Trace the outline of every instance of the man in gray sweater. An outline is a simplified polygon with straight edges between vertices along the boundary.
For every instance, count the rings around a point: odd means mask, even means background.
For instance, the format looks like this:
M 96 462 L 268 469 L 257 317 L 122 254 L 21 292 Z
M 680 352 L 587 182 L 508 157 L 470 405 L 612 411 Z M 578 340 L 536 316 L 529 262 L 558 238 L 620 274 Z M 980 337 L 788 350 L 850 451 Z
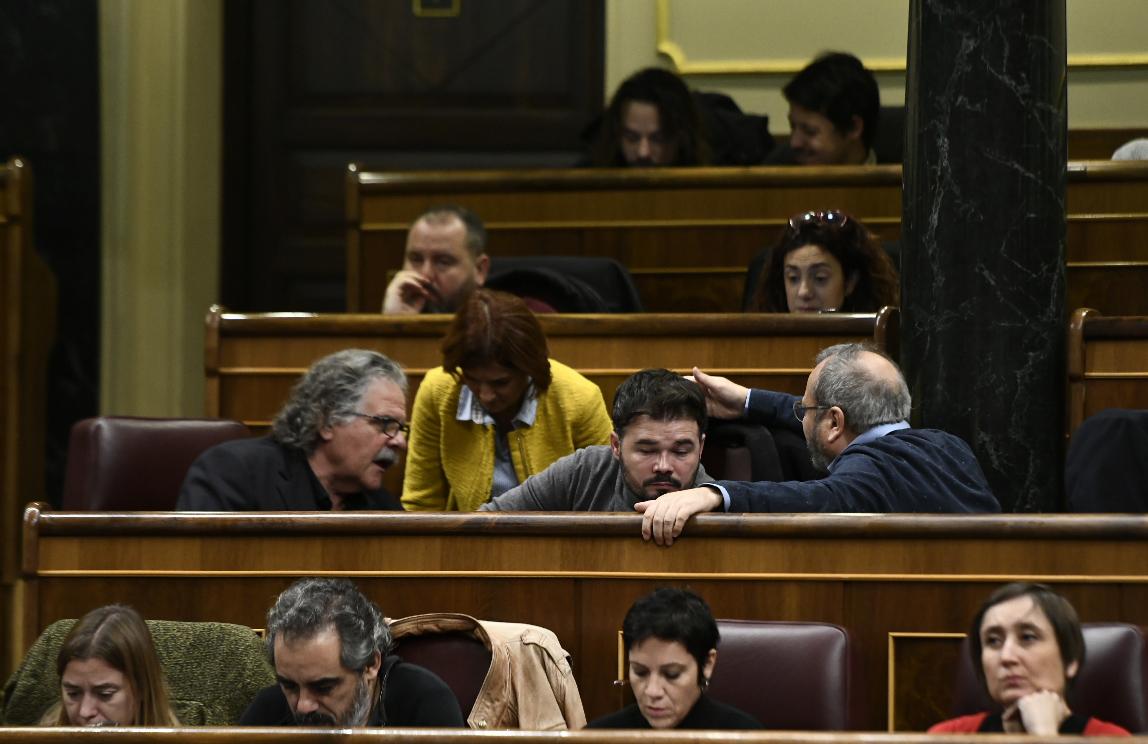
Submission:
M 706 429 L 706 402 L 701 388 L 690 380 L 664 369 L 648 369 L 634 373 L 616 391 L 612 414 L 614 428 L 610 445 L 589 446 L 558 460 L 545 470 L 480 507 L 484 511 L 574 511 L 633 512 L 636 503 L 657 498 L 665 493 L 686 489 L 712 481 L 700 464 Z

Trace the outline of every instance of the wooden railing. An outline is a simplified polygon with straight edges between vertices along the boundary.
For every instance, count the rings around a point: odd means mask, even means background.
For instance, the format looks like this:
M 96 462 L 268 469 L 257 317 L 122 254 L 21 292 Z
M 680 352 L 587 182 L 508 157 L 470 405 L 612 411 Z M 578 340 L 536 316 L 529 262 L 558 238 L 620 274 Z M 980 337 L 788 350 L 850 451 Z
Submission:
M 1048 582 L 1069 597 L 1087 622 L 1120 621 L 1148 626 L 1148 516 L 702 515 L 687 525 L 683 538 L 667 549 L 641 541 L 637 514 L 326 514 L 54 513 L 36 505 L 26 511 L 23 570 L 26 581 L 25 640 L 30 643 L 46 624 L 112 601 L 128 602 L 148 618 L 226 621 L 260 628 L 269 602 L 296 577 L 318 575 L 349 576 L 393 618 L 438 610 L 462 612 L 486 619 L 527 622 L 552 629 L 571 654 L 587 716 L 594 718 L 618 708 L 618 628 L 632 600 L 662 585 L 687 585 L 707 598 L 717 617 L 832 622 L 848 629 L 856 645 L 867 729 L 919 729 L 948 716 L 958 639 L 983 598 L 999 584 L 1018 579 Z

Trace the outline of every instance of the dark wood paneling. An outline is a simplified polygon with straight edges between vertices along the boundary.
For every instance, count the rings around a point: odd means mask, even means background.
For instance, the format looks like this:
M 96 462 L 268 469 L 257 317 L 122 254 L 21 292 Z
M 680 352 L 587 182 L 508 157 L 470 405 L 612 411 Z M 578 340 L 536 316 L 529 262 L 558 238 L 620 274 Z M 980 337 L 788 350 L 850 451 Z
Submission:
M 55 332 L 56 308 L 56 278 L 32 246 L 32 173 L 27 163 L 15 158 L 0 165 L 0 350 L 0 673 L 6 673 L 14 663 L 12 634 L 22 505 L 30 498 L 45 499 L 45 447 L 49 354 Z
M 601 109 L 604 11 L 600 0 L 466 0 L 457 17 L 418 17 L 409 2 L 371 2 L 367 0 L 241 0 L 225 9 L 225 202 L 225 206 L 224 301 L 234 309 L 342 310 L 345 306 L 342 243 L 342 173 L 350 160 L 403 169 L 570 165 L 578 155 L 580 128 Z
M 1109 159 L 1118 147 L 1134 139 L 1148 136 L 1148 129 L 1141 128 L 1137 129 L 1087 129 L 1069 130 L 1067 142 L 1068 159 L 1073 160 L 1100 160 Z

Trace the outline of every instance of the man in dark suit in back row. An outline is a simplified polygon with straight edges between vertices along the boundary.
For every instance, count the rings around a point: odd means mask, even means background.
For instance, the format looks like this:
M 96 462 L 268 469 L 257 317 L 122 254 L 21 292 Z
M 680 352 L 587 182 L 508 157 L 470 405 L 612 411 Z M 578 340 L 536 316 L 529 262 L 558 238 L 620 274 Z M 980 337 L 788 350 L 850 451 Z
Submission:
M 383 474 L 407 449 L 406 403 L 407 381 L 400 365 L 380 353 L 349 348 L 318 360 L 292 390 L 290 398 L 275 417 L 270 436 L 228 441 L 207 450 L 193 463 L 182 486 L 176 509 L 183 511 L 283 511 L 400 510 L 399 501 L 383 487 Z

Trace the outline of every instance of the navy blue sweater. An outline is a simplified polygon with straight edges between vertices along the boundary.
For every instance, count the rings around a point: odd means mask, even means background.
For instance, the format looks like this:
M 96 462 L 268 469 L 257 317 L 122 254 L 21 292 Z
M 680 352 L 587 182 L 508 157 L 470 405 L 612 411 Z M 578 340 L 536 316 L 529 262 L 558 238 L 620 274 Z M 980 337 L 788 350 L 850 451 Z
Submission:
M 809 512 L 854 513 L 921 512 L 950 513 L 999 512 L 1000 508 L 970 447 L 958 437 L 940 430 L 910 428 L 891 432 L 872 441 L 847 447 L 832 465 L 832 473 L 820 480 L 797 482 L 756 482 L 720 481 L 730 494 L 730 512 Z M 791 411 L 795 395 L 755 390 L 750 398 L 751 418 L 769 420 L 773 423 L 786 423 L 786 417 L 800 428 Z

